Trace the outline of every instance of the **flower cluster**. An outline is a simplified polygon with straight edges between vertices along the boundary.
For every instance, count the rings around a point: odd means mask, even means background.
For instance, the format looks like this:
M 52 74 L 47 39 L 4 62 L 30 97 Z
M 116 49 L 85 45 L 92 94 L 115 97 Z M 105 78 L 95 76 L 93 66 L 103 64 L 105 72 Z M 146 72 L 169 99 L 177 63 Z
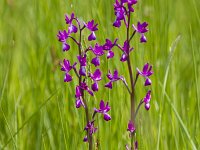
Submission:
M 127 131 L 129 131 L 131 139 L 136 132 L 136 125 L 135 127 L 136 116 L 141 105 L 144 103 L 146 111 L 150 109 L 151 90 L 148 91 L 146 95 L 140 102 L 138 105 L 137 109 L 134 108 L 135 100 L 135 86 L 139 76 L 145 78 L 144 86 L 146 87 L 152 84 L 150 77 L 153 73 L 152 68 L 152 66 L 147 63 L 144 66 L 142 71 L 140 71 L 137 67 L 136 72 L 136 77 L 134 81 L 134 78 L 132 69 L 131 58 L 131 53 L 134 49 L 135 48 L 131 46 L 131 42 L 135 34 L 138 33 L 140 36 L 140 43 L 146 43 L 147 41 L 145 34 L 148 30 L 147 28 L 149 23 L 145 22 L 142 23 L 138 20 L 137 25 L 131 24 L 131 15 L 134 11 L 134 5 L 137 4 L 137 0 L 115 0 L 114 6 L 114 10 L 116 18 L 113 24 L 114 27 L 119 28 L 120 28 L 124 22 L 124 24 L 126 28 L 126 39 L 123 43 L 123 45 L 118 44 L 118 39 L 114 41 L 114 43 L 107 39 L 104 48 L 108 50 L 107 58 L 112 58 L 114 55 L 113 51 L 109 50 L 111 49 L 115 46 L 119 48 L 122 53 L 121 56 L 120 61 L 123 62 L 127 62 L 129 72 L 130 80 L 130 86 L 128 85 L 123 76 L 119 76 L 117 71 L 116 69 L 112 75 L 110 71 L 109 72 L 107 76 L 109 80 L 109 82 L 104 86 L 110 89 L 112 89 L 113 85 L 113 82 L 120 80 L 122 80 L 127 88 L 130 95 L 131 107 L 131 119 L 130 119 L 128 124 Z M 135 144 L 131 143 L 131 147 L 130 149 L 137 149 L 138 147 L 138 142 L 136 141 L 135 140 Z M 126 148 L 127 150 L 130 148 L 126 144 Z
M 111 120 L 111 116 L 108 113 L 111 108 L 108 103 L 103 100 L 100 101 L 99 108 L 95 108 L 94 107 L 91 118 L 88 106 L 88 102 L 85 98 L 86 93 L 87 94 L 92 97 L 96 94 L 94 93 L 99 91 L 99 83 L 102 79 L 103 75 L 100 69 L 101 61 L 101 56 L 106 55 L 107 59 L 114 58 L 115 54 L 114 49 L 116 47 L 120 50 L 121 54 L 120 62 L 127 62 L 127 65 L 130 79 L 129 84 L 126 82 L 125 77 L 119 74 L 117 69 L 114 70 L 112 74 L 109 69 L 107 76 L 109 81 L 104 86 L 109 89 L 113 89 L 113 83 L 122 80 L 130 95 L 131 109 L 131 116 L 128 125 L 127 130 L 130 134 L 131 141 L 134 141 L 134 145 L 132 142 L 130 148 L 126 144 L 126 150 L 133 149 L 138 149 L 138 142 L 133 140 L 133 136 L 135 135 L 136 131 L 136 117 L 140 107 L 144 102 L 145 109 L 150 110 L 151 90 L 148 90 L 145 97 L 141 100 L 136 109 L 135 108 L 135 86 L 139 76 L 143 77 L 145 79 L 144 86 L 147 87 L 152 84 L 150 77 L 153 74 L 152 67 L 148 62 L 144 65 L 142 70 L 136 69 L 135 80 L 131 62 L 131 53 L 135 47 L 131 46 L 131 42 L 135 34 L 140 34 L 140 43 L 146 43 L 147 41 L 145 34 L 148 30 L 148 22 L 143 22 L 142 24 L 139 20 L 135 25 L 131 23 L 131 15 L 134 11 L 134 7 L 138 0 L 115 0 L 114 7 L 114 13 L 116 17 L 113 26 L 119 28 L 124 24 L 126 28 L 126 39 L 122 41 L 122 45 L 119 44 L 119 39 L 117 38 L 113 40 L 107 38 L 104 44 L 100 44 L 96 42 L 96 44 L 92 45 L 89 44 L 84 50 L 82 44 L 82 33 L 86 28 L 89 32 L 87 42 L 94 41 L 97 39 L 95 32 L 98 30 L 98 24 L 93 20 L 87 22 L 83 22 L 78 19 L 73 12 L 70 16 L 66 15 L 65 17 L 65 21 L 68 26 L 67 30 L 60 30 L 57 35 L 58 39 L 62 44 L 62 48 L 63 52 L 70 51 L 70 44 L 68 40 L 70 39 L 76 44 L 78 48 L 77 57 L 77 61 L 73 63 L 70 63 L 70 60 L 64 59 L 61 65 L 61 69 L 65 74 L 64 78 L 64 82 L 71 82 L 73 79 L 71 72 L 73 71 L 78 79 L 78 83 L 76 84 L 75 95 L 75 104 L 76 108 L 82 108 L 85 110 L 86 118 L 86 125 L 84 129 L 87 133 L 83 140 L 85 142 L 89 142 L 89 149 L 92 150 L 92 135 L 97 131 L 97 127 L 95 127 L 95 118 L 96 114 L 102 115 L 105 121 Z M 92 53 L 93 57 L 90 61 L 88 57 L 88 53 Z M 79 39 L 74 38 L 73 34 L 79 33 Z M 94 67 L 89 67 L 91 63 Z M 91 68 L 96 68 L 92 71 Z
M 112 47 L 115 46 L 116 40 L 113 44 L 110 40 L 106 40 L 106 44 L 102 45 L 97 43 L 93 46 L 89 45 L 86 49 L 82 49 L 82 43 L 81 38 L 83 30 L 87 29 L 91 32 L 88 36 L 88 42 L 96 40 L 95 32 L 98 30 L 97 26 L 99 25 L 94 23 L 94 20 L 89 21 L 86 23 L 81 21 L 72 13 L 70 16 L 66 15 L 65 17 L 65 21 L 68 26 L 67 30 L 59 31 L 57 35 L 58 39 L 62 44 L 63 53 L 70 50 L 70 45 L 67 39 L 71 39 L 76 44 L 78 48 L 77 61 L 71 65 L 70 60 L 64 59 L 61 65 L 61 71 L 65 72 L 64 82 L 71 82 L 73 78 L 71 74 L 71 70 L 73 70 L 77 77 L 79 82 L 76 86 L 75 93 L 75 104 L 76 108 L 81 108 L 82 106 L 85 110 L 86 114 L 87 125 L 84 129 L 87 133 L 83 140 L 84 142 L 88 142 L 90 148 L 92 143 L 92 135 L 98 130 L 95 126 L 95 115 L 99 113 L 103 115 L 105 121 L 111 120 L 111 116 L 108 113 L 111 108 L 107 103 L 102 100 L 100 102 L 100 109 L 94 108 L 93 116 L 91 118 L 90 115 L 88 106 L 88 102 L 85 98 L 85 93 L 87 93 L 91 96 L 94 96 L 94 92 L 97 92 L 99 89 L 99 83 L 102 79 L 102 74 L 101 69 L 97 68 L 92 72 L 88 66 L 89 63 L 93 64 L 96 67 L 100 67 L 100 57 L 106 53 L 103 51 L 108 51 L 107 58 L 111 58 L 115 55 L 112 51 Z M 95 56 L 90 62 L 88 56 L 88 52 L 92 52 Z M 80 36 L 78 40 L 71 35 L 76 34 L 78 31 Z M 92 82 L 91 86 L 87 81 L 89 78 Z
M 115 4 L 114 2 L 114 7 L 116 19 L 114 23 L 113 22 L 113 26 L 118 27 L 122 26 L 121 25 L 121 21 L 125 21 L 123 22 L 127 21 L 124 19 L 126 19 L 126 15 L 131 12 L 135 12 L 134 11 L 133 5 L 137 3 L 137 0 L 122 0 L 120 1 L 116 0 Z

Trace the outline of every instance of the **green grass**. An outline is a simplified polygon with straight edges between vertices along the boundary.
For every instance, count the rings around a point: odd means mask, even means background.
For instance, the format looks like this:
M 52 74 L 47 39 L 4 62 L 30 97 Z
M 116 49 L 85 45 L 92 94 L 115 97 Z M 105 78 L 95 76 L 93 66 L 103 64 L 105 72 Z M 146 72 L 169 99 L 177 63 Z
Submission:
M 125 29 L 118 30 L 112 27 L 112 22 L 114 21 L 113 8 L 113 1 L 101 0 L 74 0 L 56 1 L 48 0 L 44 1 L 32 0 L 23 0 L 19 1 L 9 0 L 1 0 L 0 5 L 0 122 L 0 149 L 63 149 L 72 150 L 87 149 L 87 145 L 82 142 L 84 135 L 83 128 L 85 125 L 84 109 L 74 109 L 74 90 L 77 80 L 68 84 L 63 83 L 63 75 L 58 65 L 58 61 L 67 58 L 71 60 L 75 60 L 77 48 L 73 48 L 67 53 L 62 53 L 61 46 L 56 37 L 57 31 L 65 28 L 64 14 L 73 12 L 82 19 L 87 21 L 93 18 L 99 23 L 99 30 L 97 33 L 99 43 L 104 43 L 104 39 L 108 37 L 112 39 L 119 37 L 121 43 L 125 38 L 124 33 Z M 199 96 L 200 92 L 200 81 L 199 77 L 200 73 L 200 29 L 200 0 L 194 0 L 189 1 L 183 0 L 144 0 L 139 2 L 132 21 L 136 22 L 137 20 L 148 21 L 150 30 L 147 35 L 148 43 L 143 45 L 137 42 L 132 42 L 136 50 L 131 54 L 133 70 L 137 67 L 141 68 L 146 61 L 150 62 L 154 67 L 151 108 L 148 112 L 143 109 L 139 110 L 137 136 L 139 144 L 139 149 L 154 149 L 163 150 L 182 149 L 186 150 L 191 149 L 200 149 L 200 100 Z M 87 97 L 90 102 L 90 110 L 95 104 L 96 108 L 101 99 L 110 101 L 111 107 L 112 122 L 104 122 L 100 116 L 97 121 L 99 126 L 99 129 L 94 138 L 99 140 L 101 150 L 105 150 L 124 149 L 124 145 L 130 141 L 126 130 L 130 115 L 129 113 L 130 107 L 129 97 L 126 89 L 121 82 L 115 84 L 112 92 L 102 87 L 106 83 L 107 79 L 103 79 L 101 83 L 99 92 L 94 99 Z M 117 54 L 116 48 L 116 57 L 108 62 L 104 56 L 101 68 L 105 73 L 109 67 L 111 69 L 119 68 L 119 72 L 127 77 L 127 81 L 129 84 L 127 65 L 119 62 L 120 54 Z M 136 93 L 137 103 L 144 96 L 147 89 L 144 89 L 142 85 L 144 81 L 140 78 L 136 86 Z M 137 35 L 135 41 L 139 40 Z

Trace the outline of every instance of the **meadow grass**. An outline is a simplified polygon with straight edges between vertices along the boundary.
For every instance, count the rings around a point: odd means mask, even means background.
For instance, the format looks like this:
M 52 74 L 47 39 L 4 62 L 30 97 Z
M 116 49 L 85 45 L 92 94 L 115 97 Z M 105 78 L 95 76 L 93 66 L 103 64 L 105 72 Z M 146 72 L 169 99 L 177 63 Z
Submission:
M 67 84 L 63 82 L 63 75 L 57 62 L 65 58 L 75 61 L 77 52 L 78 51 L 75 45 L 68 53 L 62 53 L 61 46 L 56 37 L 58 30 L 66 27 L 64 19 L 64 14 L 74 12 L 77 16 L 86 21 L 93 19 L 99 23 L 99 30 L 97 34 L 98 41 L 103 44 L 106 37 L 113 39 L 119 37 L 122 42 L 125 38 L 124 32 L 125 28 L 119 30 L 112 27 L 112 22 L 114 21 L 113 0 L 66 0 L 60 1 L 44 0 L 22 0 L 18 1 L 10 0 L 0 0 L 0 37 L 0 149 L 59 149 L 76 150 L 87 149 L 87 144 L 82 142 L 84 135 L 83 128 L 85 125 L 84 109 L 76 110 L 74 103 L 74 88 L 78 81 L 76 79 L 72 82 Z M 183 150 L 196 149 L 200 149 L 200 93 L 199 89 L 200 81 L 199 77 L 200 73 L 200 29 L 200 0 L 194 0 L 188 1 L 184 0 L 139 0 L 135 13 L 132 20 L 135 24 L 138 20 L 149 22 L 149 31 L 147 35 L 148 42 L 144 45 L 137 42 L 140 38 L 135 35 L 133 44 L 136 50 L 131 54 L 133 70 L 137 67 L 141 68 L 147 61 L 153 64 L 154 74 L 152 78 L 152 95 L 151 108 L 148 112 L 144 109 L 140 110 L 137 120 L 138 124 L 137 137 L 139 144 L 139 149 L 162 150 L 185 149 Z M 99 149 L 106 150 L 124 149 L 125 144 L 130 142 L 126 131 L 128 122 L 130 118 L 130 106 L 129 97 L 126 89 L 121 82 L 115 83 L 113 91 L 103 88 L 104 83 L 108 80 L 104 78 L 101 83 L 99 92 L 94 99 L 88 97 L 89 104 L 91 110 L 93 105 L 97 106 L 100 100 L 103 99 L 110 102 L 112 121 L 108 122 L 104 122 L 100 116 L 97 120 L 99 129 L 94 138 L 99 140 Z M 119 62 L 120 55 L 115 48 L 116 53 L 116 57 L 108 61 L 104 56 L 101 68 L 105 74 L 108 68 L 113 69 L 118 68 L 120 73 L 127 77 L 127 82 L 129 83 L 127 65 Z M 144 81 L 140 78 L 136 86 L 136 94 L 137 104 L 145 94 L 145 90 L 142 85 Z M 85 34 L 85 40 L 88 34 Z

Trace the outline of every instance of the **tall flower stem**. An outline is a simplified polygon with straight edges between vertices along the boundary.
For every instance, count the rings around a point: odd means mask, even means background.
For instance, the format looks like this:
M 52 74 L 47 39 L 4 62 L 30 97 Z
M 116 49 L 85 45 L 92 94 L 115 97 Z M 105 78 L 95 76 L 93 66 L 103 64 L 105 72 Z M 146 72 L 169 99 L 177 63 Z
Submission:
M 134 124 L 134 111 L 135 113 L 134 107 L 135 103 L 134 105 L 135 101 L 134 103 L 134 85 L 133 74 L 131 64 L 130 57 L 130 53 L 128 53 L 128 56 L 127 61 L 129 73 L 131 84 L 131 92 L 130 96 L 131 106 L 131 120 Z M 127 34 L 127 43 L 128 41 L 127 45 L 128 44 L 127 48 L 128 50 L 126 51 L 129 51 L 130 47 L 129 35 L 130 23 L 130 12 L 128 12 L 128 19 Z
M 128 57 L 127 61 L 129 73 L 131 84 L 130 103 L 131 101 L 131 119 L 130 119 L 133 124 L 135 124 L 135 85 L 137 81 L 139 74 L 136 75 L 135 82 L 133 78 L 132 65 L 131 67 L 130 53 L 128 53 Z M 130 47 L 130 42 L 134 35 L 135 35 L 136 31 L 133 32 L 130 38 L 129 37 L 130 23 L 131 15 L 130 17 L 130 12 L 128 12 L 128 13 L 127 17 L 128 15 L 127 31 L 127 43 L 128 41 L 127 51 L 129 51 Z M 131 136 L 131 147 L 133 150 L 134 146 L 133 144 L 134 142 L 134 133 L 132 133 Z
M 84 90 L 81 89 L 82 99 L 85 105 L 85 109 L 86 121 L 87 122 L 86 125 L 89 121 L 89 115 L 88 106 L 84 96 Z M 84 28 L 85 27 L 81 28 L 80 27 L 80 23 L 79 25 L 79 31 L 80 29 L 79 36 L 79 55 L 82 56 L 82 31 Z M 89 145 L 89 150 L 92 150 L 93 146 L 92 147 L 93 140 L 92 142 L 92 137 L 89 133 L 89 130 L 87 134 Z M 80 74 L 79 79 L 79 84 L 80 86 L 82 81 L 82 77 Z

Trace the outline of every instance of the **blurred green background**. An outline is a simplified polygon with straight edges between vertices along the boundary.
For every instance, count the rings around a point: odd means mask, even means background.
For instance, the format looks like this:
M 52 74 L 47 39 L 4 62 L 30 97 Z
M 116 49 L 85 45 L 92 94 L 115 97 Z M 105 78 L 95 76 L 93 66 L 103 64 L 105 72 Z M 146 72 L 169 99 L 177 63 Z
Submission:
M 98 42 L 103 44 L 106 38 L 119 38 L 121 45 L 125 37 L 124 28 L 119 30 L 112 27 L 112 22 L 114 21 L 113 0 L 38 0 L 1 0 L 0 3 L 0 149 L 63 149 L 72 150 L 87 149 L 87 145 L 81 141 L 85 135 L 83 131 L 85 124 L 84 109 L 75 110 L 74 99 L 74 90 L 77 80 L 67 84 L 63 82 L 64 75 L 60 70 L 58 62 L 64 58 L 75 61 L 77 53 L 77 47 L 71 43 L 73 48 L 67 53 L 63 53 L 61 49 L 61 43 L 58 42 L 56 35 L 58 30 L 66 28 L 64 15 L 73 12 L 80 18 L 85 21 L 93 19 L 100 24 L 97 33 Z M 200 95 L 199 87 L 200 83 L 199 78 L 200 72 L 200 0 L 137 0 L 139 1 L 135 8 L 135 12 L 132 18 L 133 23 L 140 21 L 145 21 L 149 22 L 149 31 L 147 34 L 148 43 L 144 44 L 139 43 L 139 36 L 135 36 L 133 44 L 135 51 L 131 54 L 133 70 L 136 71 L 136 67 L 142 68 L 143 64 L 147 62 L 153 63 L 154 74 L 152 77 L 152 95 L 151 108 L 148 112 L 142 107 L 138 115 L 137 122 L 137 137 L 139 144 L 139 149 L 157 150 L 162 149 L 166 150 L 179 149 L 189 150 L 190 149 L 200 149 Z M 101 81 L 100 90 L 95 96 L 95 98 L 87 98 L 90 103 L 90 110 L 98 106 L 99 101 L 103 99 L 110 102 L 112 108 L 110 113 L 113 119 L 109 122 L 105 122 L 101 116 L 97 119 L 99 129 L 94 138 L 99 141 L 99 149 L 106 150 L 125 149 L 125 144 L 130 144 L 130 140 L 126 131 L 128 122 L 130 117 L 129 112 L 130 106 L 129 97 L 126 89 L 121 82 L 115 83 L 112 92 L 102 87 L 107 81 L 106 77 Z M 129 84 L 128 72 L 126 64 L 119 61 L 120 55 L 117 49 L 114 49 L 116 57 L 109 61 L 103 56 L 101 68 L 105 75 L 108 69 L 114 70 L 115 68 L 119 68 L 119 73 L 124 74 Z M 146 89 L 143 86 L 144 79 L 140 78 L 136 86 L 136 93 L 137 103 L 145 94 Z M 88 33 L 84 33 L 86 40 Z

